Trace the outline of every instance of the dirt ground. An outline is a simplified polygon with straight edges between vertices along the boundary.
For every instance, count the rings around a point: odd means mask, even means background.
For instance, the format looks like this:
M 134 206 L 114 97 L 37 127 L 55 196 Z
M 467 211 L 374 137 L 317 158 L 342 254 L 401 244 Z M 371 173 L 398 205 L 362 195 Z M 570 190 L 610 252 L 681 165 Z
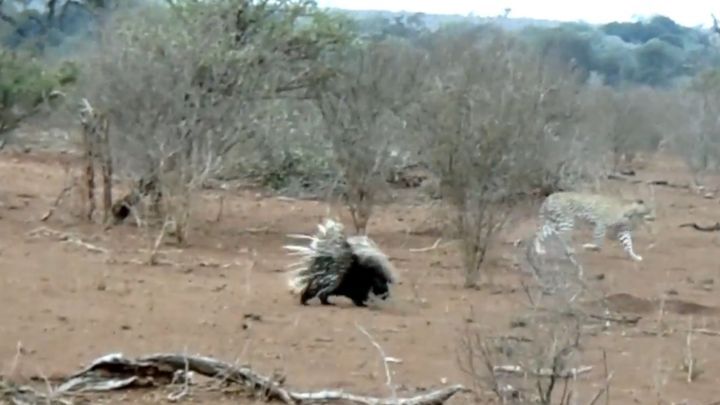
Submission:
M 77 204 L 64 204 L 47 223 L 39 221 L 68 180 L 63 162 L 73 161 L 69 154 L 4 152 L 0 156 L 0 374 L 20 381 L 35 376 L 59 377 L 75 371 L 97 357 L 115 351 L 131 356 L 161 352 L 191 352 L 248 364 L 265 375 L 277 370 L 287 375 L 286 385 L 300 389 L 340 388 L 363 394 L 388 396 L 384 372 L 377 350 L 355 325 L 363 326 L 399 364 L 392 364 L 394 382 L 402 395 L 454 383 L 472 384 L 458 366 L 458 349 L 462 332 L 471 321 L 488 335 L 508 334 L 513 317 L 525 307 L 526 299 L 518 284 L 522 278 L 514 257 L 520 254 L 511 241 L 528 235 L 535 228 L 533 217 L 512 227 L 492 250 L 487 267 L 493 286 L 476 290 L 463 289 L 457 254 L 451 244 L 418 253 L 410 249 L 432 246 L 439 236 L 433 229 L 433 212 L 425 204 L 403 202 L 380 208 L 370 223 L 369 233 L 393 260 L 401 280 L 393 304 L 379 309 L 357 308 L 340 298 L 338 307 L 302 306 L 287 290 L 282 269 L 294 260 L 281 249 L 288 233 L 309 233 L 326 213 L 326 203 L 265 197 L 253 190 L 208 190 L 201 198 L 187 249 L 165 244 L 161 249 L 167 264 L 151 267 L 140 263 L 147 257 L 150 238 L 131 223 L 108 229 L 79 220 Z M 640 264 L 627 260 L 618 244 L 610 242 L 602 253 L 579 252 L 589 278 L 605 275 L 593 284 L 614 295 L 616 309 L 644 316 L 637 326 L 615 326 L 584 341 L 583 362 L 596 368 L 579 379 L 580 403 L 587 403 L 603 384 L 602 351 L 607 350 L 607 364 L 612 373 L 611 404 L 664 403 L 708 404 L 720 397 L 720 336 L 694 334 L 692 348 L 702 374 L 689 384 L 682 369 L 687 325 L 691 315 L 696 328 L 720 330 L 718 235 L 679 227 L 684 222 L 714 224 L 720 217 L 718 198 L 705 198 L 688 190 L 657 186 L 655 190 L 657 213 L 654 236 L 641 229 L 635 233 L 636 251 L 645 258 Z M 689 177 L 681 163 L 665 158 L 651 161 L 636 177 L 687 183 Z M 95 396 L 95 402 L 164 403 L 166 392 L 149 391 Z M 79 236 L 82 240 L 108 250 L 100 253 L 32 231 L 42 227 Z M 640 332 L 657 330 L 656 300 L 668 293 L 664 322 L 675 330 L 662 337 Z M 203 403 L 238 403 L 238 398 L 199 392 L 185 400 Z M 455 397 L 450 404 L 477 403 L 469 393 Z M 638 188 L 626 183 L 619 188 L 628 196 Z M 217 221 L 220 194 L 224 196 L 223 216 Z M 485 391 L 481 396 L 489 402 L 493 396 Z

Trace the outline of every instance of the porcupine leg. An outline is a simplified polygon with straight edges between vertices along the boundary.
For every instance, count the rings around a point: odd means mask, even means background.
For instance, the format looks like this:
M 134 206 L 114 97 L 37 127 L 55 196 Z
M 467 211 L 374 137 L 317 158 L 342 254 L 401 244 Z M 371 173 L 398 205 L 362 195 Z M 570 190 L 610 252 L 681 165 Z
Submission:
M 328 301 L 328 299 L 331 295 L 335 295 L 335 291 L 337 286 L 333 284 L 334 285 L 327 286 L 320 290 L 317 295 L 322 305 L 332 306 L 336 305 Z
M 317 283 L 313 282 L 306 287 L 306 289 L 301 293 L 300 301 L 302 305 L 307 305 L 308 301 L 317 296 L 319 299 L 322 305 L 327 305 L 331 306 L 336 305 L 328 301 L 329 296 L 333 295 L 334 290 L 333 286 L 328 287 L 320 288 Z
M 307 302 L 319 294 L 320 290 L 319 286 L 318 286 L 317 282 L 311 281 L 303 291 L 300 297 L 300 301 L 302 305 L 307 305 Z M 320 296 L 321 302 L 324 299 Z
M 373 294 L 383 300 L 387 300 L 390 296 L 390 292 L 388 284 L 385 280 L 375 279 L 373 285 L 372 290 Z
M 320 300 L 322 305 L 336 305 L 328 301 L 329 296 L 333 295 L 337 295 L 337 291 L 340 286 L 342 282 L 342 278 L 337 275 L 331 275 L 333 276 L 326 277 L 317 283 L 323 286 L 319 290 L 317 295 Z
M 322 305 L 331 306 L 335 306 L 335 304 L 328 301 L 330 294 L 324 293 L 320 294 L 318 296 Z
M 302 293 L 300 297 L 300 303 L 303 305 L 307 305 L 307 301 L 308 301 L 314 297 L 316 295 L 309 289 L 311 288 L 306 288 Z
M 364 299 L 359 297 L 358 297 L 351 297 L 353 304 L 359 307 L 365 307 L 368 305 L 366 304 L 367 298 Z

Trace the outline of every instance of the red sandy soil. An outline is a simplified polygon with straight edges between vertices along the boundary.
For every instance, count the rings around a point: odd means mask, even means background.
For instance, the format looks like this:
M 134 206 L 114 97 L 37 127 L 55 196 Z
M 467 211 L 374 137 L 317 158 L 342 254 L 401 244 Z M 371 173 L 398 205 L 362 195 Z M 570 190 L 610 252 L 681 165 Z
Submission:
M 510 242 L 527 236 L 536 226 L 532 216 L 508 230 L 492 250 L 485 269 L 492 275 L 492 286 L 475 290 L 463 289 L 457 251 L 450 244 L 419 253 L 409 249 L 431 246 L 440 234 L 432 232 L 434 213 L 426 204 L 404 202 L 378 208 L 368 228 L 371 235 L 392 258 L 402 281 L 395 293 L 394 304 L 377 309 L 357 308 L 336 296 L 337 307 L 303 306 L 287 290 L 282 269 L 294 260 L 281 249 L 288 233 L 310 233 L 326 212 L 327 204 L 262 196 L 246 189 L 205 192 L 198 202 L 188 248 L 162 245 L 163 259 L 175 264 L 153 267 L 137 263 L 146 259 L 150 238 L 130 222 L 105 231 L 100 224 L 80 221 L 77 205 L 64 204 L 48 222 L 39 222 L 68 179 L 61 162 L 72 160 L 69 155 L 35 152 L 20 154 L 5 151 L 0 156 L 0 373 L 17 381 L 41 374 L 52 378 L 70 374 L 97 357 L 115 351 L 131 356 L 162 352 L 190 352 L 248 364 L 265 375 L 279 370 L 288 377 L 286 385 L 300 389 L 340 388 L 363 394 L 388 396 L 384 372 L 377 350 L 355 325 L 362 325 L 383 347 L 387 354 L 403 361 L 392 365 L 394 382 L 402 387 L 400 394 L 411 394 L 419 387 L 436 388 L 453 383 L 473 384 L 457 365 L 459 343 L 473 307 L 476 327 L 491 336 L 511 333 L 510 323 L 527 304 L 518 282 L 523 278 L 513 258 L 520 253 Z M 619 310 L 639 312 L 643 317 L 638 326 L 617 326 L 584 340 L 582 363 L 596 366 L 579 384 L 580 403 L 587 403 L 604 382 L 602 351 L 607 350 L 608 367 L 612 372 L 611 404 L 669 403 L 707 404 L 720 398 L 720 336 L 694 335 L 693 350 L 703 373 L 689 385 L 681 369 L 686 337 L 681 331 L 660 337 L 636 332 L 656 330 L 657 312 L 651 302 L 669 291 L 676 304 L 668 304 L 664 322 L 682 331 L 692 314 L 695 326 L 718 330 L 718 234 L 677 227 L 684 222 L 715 223 L 720 217 L 718 198 L 706 198 L 687 190 L 656 186 L 656 237 L 641 229 L 635 233 L 636 251 L 646 259 L 638 264 L 627 259 L 617 243 L 609 242 L 601 253 L 579 251 L 588 278 L 604 273 L 604 279 L 594 284 L 618 296 L 613 302 Z M 639 178 L 687 182 L 689 177 L 681 164 L 667 158 L 655 160 L 637 173 Z M 146 403 L 166 402 L 164 391 L 103 393 L 94 401 Z M 107 249 L 109 253 L 94 253 L 80 246 L 29 232 L 41 226 L 77 235 L 84 241 Z M 200 403 L 238 403 L 238 398 L 198 391 L 185 400 Z M 478 403 L 471 394 L 456 396 L 450 404 Z M 223 217 L 216 223 L 220 194 L 225 195 Z M 638 189 L 626 183 L 619 188 L 627 195 Z M 484 404 L 493 401 L 488 391 L 480 393 Z

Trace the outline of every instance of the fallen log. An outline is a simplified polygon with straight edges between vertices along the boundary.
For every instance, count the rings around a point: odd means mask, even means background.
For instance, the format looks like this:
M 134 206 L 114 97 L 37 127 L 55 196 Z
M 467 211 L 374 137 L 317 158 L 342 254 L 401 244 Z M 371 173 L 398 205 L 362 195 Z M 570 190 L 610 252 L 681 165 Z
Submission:
M 119 390 L 128 388 L 167 385 L 181 378 L 188 379 L 190 371 L 207 377 L 241 385 L 268 401 L 279 401 L 285 404 L 297 405 L 321 402 L 339 402 L 369 405 L 440 405 L 459 392 L 468 391 L 461 385 L 455 385 L 411 397 L 401 398 L 381 398 L 357 395 L 338 390 L 324 390 L 313 392 L 303 392 L 291 390 L 283 386 L 284 378 L 264 376 L 245 366 L 238 366 L 205 356 L 166 353 L 154 354 L 133 359 L 126 358 L 120 352 L 103 356 L 93 361 L 87 367 L 72 375 L 56 389 L 55 393 L 70 394 L 78 392 Z

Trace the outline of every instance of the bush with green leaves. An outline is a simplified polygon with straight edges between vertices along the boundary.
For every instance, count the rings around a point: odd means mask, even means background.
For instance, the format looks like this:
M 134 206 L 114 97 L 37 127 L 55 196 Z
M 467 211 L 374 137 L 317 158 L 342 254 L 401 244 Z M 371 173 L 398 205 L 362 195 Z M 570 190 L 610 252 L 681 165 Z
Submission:
M 41 105 L 45 101 L 59 94 L 58 91 L 64 86 L 72 85 L 76 81 L 78 72 L 74 65 L 70 63 L 66 63 L 54 70 L 47 69 L 38 59 L 20 52 L 14 52 L 0 49 L 0 134 L 15 128 L 26 118 L 38 112 Z

